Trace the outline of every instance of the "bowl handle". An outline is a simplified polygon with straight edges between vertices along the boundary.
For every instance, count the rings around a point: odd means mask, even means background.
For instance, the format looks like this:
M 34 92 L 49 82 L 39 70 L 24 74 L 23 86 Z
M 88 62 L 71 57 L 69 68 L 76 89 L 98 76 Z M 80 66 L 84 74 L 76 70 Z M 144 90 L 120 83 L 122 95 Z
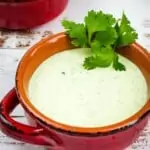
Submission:
M 63 146 L 60 145 L 59 142 L 50 135 L 45 133 L 44 129 L 39 127 L 34 127 L 23 124 L 18 122 L 14 120 L 10 117 L 10 113 L 14 110 L 19 103 L 19 101 L 17 97 L 15 89 L 12 89 L 4 98 L 0 104 L 0 128 L 4 134 L 8 135 L 8 136 L 20 141 L 27 142 L 27 143 L 40 145 L 47 146 L 52 150 L 64 150 Z

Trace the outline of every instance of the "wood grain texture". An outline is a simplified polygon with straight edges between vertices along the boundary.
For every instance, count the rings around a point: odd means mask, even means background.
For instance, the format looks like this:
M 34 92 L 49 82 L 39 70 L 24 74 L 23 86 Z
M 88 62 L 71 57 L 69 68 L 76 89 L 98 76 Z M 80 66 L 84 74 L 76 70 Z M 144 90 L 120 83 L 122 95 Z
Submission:
M 12 30 L 0 29 L 0 48 L 12 48 L 10 49 L 17 48 L 28 48 L 32 46 L 34 44 L 42 39 L 46 38 L 46 37 L 51 35 L 53 33 L 49 30 L 41 31 L 35 29 L 29 30 L 22 30 L 16 31 Z
M 0 79 L 1 85 L 5 85 L 3 86 L 4 87 L 0 86 L 0 98 L 2 98 L 10 89 L 10 88 L 14 86 L 14 81 L 16 69 L 19 61 L 25 52 L 27 50 L 11 50 L 11 52 L 8 48 L 8 50 L 0 50 L 0 60 L 4 59 L 3 60 L 0 64 Z M 34 147 L 36 150 L 40 150 L 43 148 L 35 147 L 25 144 L 24 143 L 13 140 L 0 133 L 0 150 L 4 150 L 8 149 L 13 150 L 31 150 L 29 149 L 34 150 Z M 129 148 L 126 149 L 128 150 L 149 150 L 150 148 L 150 121 L 149 123 L 135 143 Z M 15 112 L 11 115 L 17 120 L 26 123 L 26 119 L 24 118 L 24 114 L 22 108 L 20 107 L 15 110 Z
M 3 32 L 0 29 L 0 38 L 6 38 L 5 43 L 1 43 L 4 41 L 0 41 L 0 95 L 0 100 L 10 89 L 14 87 L 14 81 L 16 69 L 19 62 L 21 58 L 28 48 L 29 47 L 41 39 L 46 31 L 52 31 L 53 33 L 62 31 L 63 29 L 61 25 L 61 19 L 65 18 L 78 21 L 78 22 L 82 21 L 88 10 L 93 9 L 97 10 L 101 9 L 106 12 L 113 13 L 115 16 L 120 17 L 123 10 L 126 12 L 133 25 L 137 31 L 139 35 L 138 42 L 150 51 L 150 16 L 149 18 L 150 10 L 150 0 L 129 0 L 123 1 L 117 0 L 111 1 L 113 0 L 84 0 L 80 1 L 76 0 L 70 0 L 67 9 L 58 17 L 52 21 L 44 25 L 32 30 L 35 34 L 26 34 L 18 32 Z M 16 141 L 4 135 L 0 131 L 0 150 L 42 150 L 45 148 L 37 146 L 29 145 L 22 142 Z M 149 123 L 146 127 L 137 141 L 126 150 L 150 150 L 150 120 Z M 26 119 L 24 117 L 23 109 L 19 106 L 12 115 L 18 121 L 26 123 Z M 19 41 L 25 45 L 18 49 Z M 30 44 L 30 46 L 27 45 Z

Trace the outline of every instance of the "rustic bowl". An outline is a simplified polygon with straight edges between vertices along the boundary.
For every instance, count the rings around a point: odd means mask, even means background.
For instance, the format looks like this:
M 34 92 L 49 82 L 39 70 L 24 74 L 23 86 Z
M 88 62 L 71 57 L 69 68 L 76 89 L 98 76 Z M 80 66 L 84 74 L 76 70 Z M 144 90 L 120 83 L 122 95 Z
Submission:
M 40 112 L 33 106 L 28 98 L 28 94 L 27 89 L 29 81 L 33 73 L 40 64 L 46 59 L 52 55 L 59 52 L 69 49 L 73 48 L 69 38 L 64 33 L 60 33 L 47 38 L 43 40 L 34 46 L 25 54 L 20 63 L 17 70 L 16 79 L 16 88 L 9 92 L 9 93 L 3 100 L 0 105 L 0 127 L 3 132 L 9 136 L 22 141 L 29 143 L 41 145 L 48 146 L 50 150 L 122 150 L 131 144 L 138 137 L 140 133 L 148 122 L 148 115 L 150 111 L 150 100 L 148 100 L 144 107 L 138 112 L 135 115 L 131 116 L 127 119 L 115 124 L 103 127 L 95 128 L 83 128 L 66 125 L 55 121 L 45 116 Z M 144 48 L 142 48 L 139 44 L 135 43 L 119 50 L 120 53 L 132 61 L 140 68 L 144 75 L 148 85 L 150 85 L 150 62 L 149 55 Z M 10 117 L 10 114 L 19 103 L 24 109 L 27 118 L 32 126 L 28 126 L 15 121 Z
M 57 16 L 63 11 L 66 6 L 68 2 L 68 0 L 29 0 L 24 2 L 20 2 L 16 3 L 12 2 L 0 2 L 0 28 L 15 29 L 23 29 L 32 28 L 38 26 L 47 22 L 53 19 Z

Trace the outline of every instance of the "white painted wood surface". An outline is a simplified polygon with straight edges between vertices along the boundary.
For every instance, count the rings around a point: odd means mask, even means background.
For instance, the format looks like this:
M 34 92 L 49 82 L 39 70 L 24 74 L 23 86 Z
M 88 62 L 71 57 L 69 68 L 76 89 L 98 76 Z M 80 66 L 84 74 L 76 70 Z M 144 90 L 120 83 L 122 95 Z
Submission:
M 61 28 L 60 22 L 64 17 L 69 19 L 73 19 L 80 22 L 86 14 L 88 10 L 93 9 L 97 9 L 95 10 L 101 9 L 107 12 L 112 13 L 118 17 L 121 16 L 123 9 L 127 14 L 133 25 L 139 33 L 139 38 L 138 42 L 144 46 L 148 50 L 150 50 L 150 0 L 123 0 L 125 1 L 117 0 L 70 0 L 66 10 L 58 17 L 54 20 L 40 27 L 33 30 L 39 34 L 29 35 L 25 35 L 19 36 L 20 34 L 16 32 L 8 33 L 8 37 L 6 42 L 1 46 L 0 53 L 0 101 L 6 93 L 14 86 L 14 79 L 16 70 L 18 63 L 23 55 L 29 47 L 38 41 L 42 38 L 45 31 L 51 31 L 54 33 L 62 31 L 62 26 Z M 0 150 L 41 150 L 44 148 L 40 147 L 26 144 L 9 138 L 4 135 L 0 132 Z M 150 150 L 150 121 L 149 123 L 137 141 L 126 150 Z M 22 122 L 26 121 L 21 107 L 18 107 L 13 114 L 14 118 Z M 30 45 L 22 48 L 18 48 L 17 44 L 19 40 L 26 43 L 30 38 Z M 4 36 L 1 33 L 0 36 Z

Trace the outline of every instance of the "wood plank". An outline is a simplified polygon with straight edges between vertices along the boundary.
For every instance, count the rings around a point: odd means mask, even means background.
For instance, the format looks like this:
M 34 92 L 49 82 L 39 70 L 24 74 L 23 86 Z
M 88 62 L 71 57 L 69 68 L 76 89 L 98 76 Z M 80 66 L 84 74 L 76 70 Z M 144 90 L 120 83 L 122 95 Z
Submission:
M 13 50 L 11 51 L 7 49 L 8 50 L 2 51 L 4 50 L 0 50 L 0 84 L 3 86 L 0 86 L 0 100 L 5 96 L 10 89 L 14 87 L 15 83 L 15 77 L 16 69 L 21 58 L 25 52 L 25 50 L 15 50 L 15 51 Z M 19 107 L 18 107 L 14 114 L 19 115 L 24 115 L 22 109 Z
M 0 38 L 6 38 L 6 42 L 1 45 L 1 40 L 0 43 L 0 47 L 4 49 L 0 49 L 0 82 L 2 86 L 0 86 L 0 100 L 14 85 L 14 81 L 16 69 L 18 63 L 22 56 L 28 48 L 38 41 L 43 37 L 44 32 L 48 31 L 52 31 L 54 33 L 62 31 L 63 29 L 61 25 L 61 21 L 64 17 L 70 19 L 78 21 L 82 21 L 88 10 L 93 9 L 97 10 L 101 9 L 106 12 L 113 13 L 115 16 L 120 17 L 123 10 L 126 12 L 133 25 L 136 29 L 139 34 L 138 42 L 142 44 L 148 50 L 150 50 L 150 16 L 149 18 L 150 10 L 150 0 L 126 0 L 125 2 L 118 0 L 113 1 L 111 0 L 83 0 L 81 1 L 70 0 L 67 9 L 58 17 L 52 21 L 31 31 L 35 31 L 31 34 L 27 34 L 16 31 L 10 31 L 10 33 L 0 31 Z M 42 150 L 43 148 L 38 147 L 26 144 L 22 142 L 16 141 L 12 139 L 7 137 L 0 132 L 0 150 Z M 150 121 L 148 125 L 145 129 L 137 141 L 129 148 L 126 150 L 150 150 Z M 18 107 L 14 113 L 12 114 L 16 120 L 26 123 L 26 119 L 23 117 L 24 115 L 22 108 Z M 22 43 L 22 48 L 18 48 L 20 43 Z
M 52 32 L 51 32 L 49 28 L 49 30 L 39 31 L 34 29 L 30 30 L 23 30 L 19 31 L 9 30 L 0 29 L 0 48 L 25 48 L 30 47 L 37 42 L 42 39 L 47 37 L 48 36 L 52 34 Z
M 3 51 L 4 50 L 0 50 L 0 60 L 4 60 L 0 63 L 1 72 L 0 70 L 0 76 L 2 80 L 0 82 L 2 83 L 0 84 L 5 86 L 1 87 L 3 86 L 0 86 L 0 93 L 1 99 L 10 89 L 10 88 L 14 86 L 14 81 L 16 69 L 19 61 L 25 52 L 27 50 L 9 50 L 10 49 Z M 145 129 L 137 141 L 129 148 L 126 150 L 149 150 L 150 148 L 150 122 L 149 124 Z M 13 150 L 19 149 L 22 150 L 27 148 L 25 144 L 24 146 L 24 143 L 13 140 L 9 138 L 4 135 L 0 134 L 0 150 L 1 150 L 1 147 L 3 144 L 3 148 L 2 150 L 5 150 L 5 147 L 9 149 L 10 148 L 11 150 L 11 145 L 15 144 L 16 149 Z M 11 115 L 16 116 L 15 118 L 16 120 L 27 123 L 26 122 L 25 118 L 23 117 L 24 115 L 23 111 L 21 107 L 20 107 Z M 23 147 L 25 146 L 26 148 Z M 22 117 L 19 117 L 20 116 Z M 19 146 L 16 146 L 17 145 Z
M 96 0 L 84 0 L 80 1 L 70 0 L 67 8 L 66 9 L 60 16 L 53 20 L 45 24 L 34 29 L 32 29 L 28 34 L 28 31 L 12 31 L 0 30 L 0 39 L 3 38 L 1 39 L 6 39 L 4 43 L 2 45 L 0 40 L 0 47 L 3 48 L 14 48 L 21 47 L 18 45 L 22 45 L 22 47 L 26 48 L 31 46 L 40 40 L 53 32 L 54 33 L 63 31 L 63 27 L 61 25 L 61 20 L 65 18 L 73 20 L 80 22 L 83 21 L 84 17 L 87 13 L 87 11 L 93 9 L 98 10 L 100 9 L 105 11 L 106 12 L 114 14 L 117 17 L 121 17 L 123 10 L 125 11 L 132 24 L 138 32 L 139 36 L 138 42 L 145 46 L 148 49 L 150 49 L 150 44 L 148 36 L 150 33 L 150 16 L 149 18 L 150 11 L 149 7 L 150 5 L 150 1 L 148 0 L 126 0 L 125 3 L 119 0 L 116 0 L 112 2 L 111 0 L 100 0 L 102 1 Z M 114 4 L 116 3 L 117 5 Z

